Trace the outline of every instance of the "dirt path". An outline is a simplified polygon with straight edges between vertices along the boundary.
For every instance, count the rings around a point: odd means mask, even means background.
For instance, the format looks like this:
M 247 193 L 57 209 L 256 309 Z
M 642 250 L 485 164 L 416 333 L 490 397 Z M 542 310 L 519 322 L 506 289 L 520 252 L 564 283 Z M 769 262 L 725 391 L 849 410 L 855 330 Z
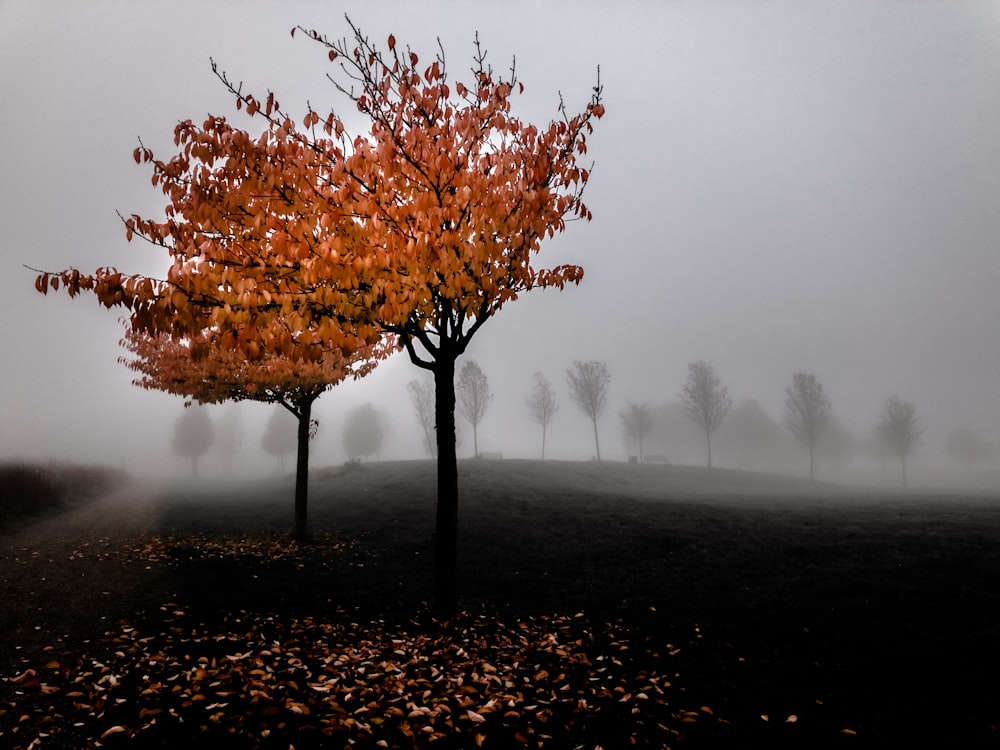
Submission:
M 0 659 L 0 669 L 7 671 L 33 659 L 45 648 L 77 643 L 101 635 L 111 623 L 168 600 L 169 594 L 155 564 L 140 560 L 132 551 L 154 530 L 157 514 L 154 500 L 157 488 L 134 484 L 57 516 L 40 521 L 13 534 L 0 537 Z

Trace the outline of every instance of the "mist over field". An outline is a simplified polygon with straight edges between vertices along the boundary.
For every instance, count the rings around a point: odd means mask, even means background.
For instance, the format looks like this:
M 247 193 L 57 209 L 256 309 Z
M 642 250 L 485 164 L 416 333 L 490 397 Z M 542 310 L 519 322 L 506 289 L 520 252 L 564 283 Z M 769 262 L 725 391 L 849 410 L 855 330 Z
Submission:
M 649 3 L 505 4 L 502 10 L 475 3 L 268 3 L 139 5 L 7 2 L 0 5 L 0 165 L 0 233 L 3 375 L 0 459 L 71 460 L 157 476 L 187 476 L 192 462 L 172 448 L 184 399 L 132 387 L 133 374 L 119 364 L 122 312 L 59 293 L 37 294 L 30 270 L 115 266 L 124 272 L 161 273 L 166 255 L 140 242 L 127 243 L 116 211 L 161 217 L 164 199 L 132 156 L 138 137 L 162 159 L 173 155 L 173 126 L 181 119 L 235 114 L 232 98 L 211 74 L 209 58 L 256 93 L 272 89 L 298 118 L 307 106 L 346 112 L 348 103 L 325 78 L 329 63 L 322 52 L 287 32 L 296 23 L 338 36 L 348 33 L 344 11 L 379 43 L 391 32 L 429 59 L 439 36 L 454 76 L 471 66 L 476 31 L 496 68 L 505 70 L 513 56 L 526 93 L 513 103 L 524 119 L 543 124 L 555 116 L 560 91 L 570 111 L 585 104 L 600 68 L 607 112 L 587 144 L 595 166 L 584 199 L 595 217 L 543 245 L 538 264 L 580 263 L 586 271 L 581 286 L 528 293 L 483 327 L 463 359 L 478 362 L 495 395 L 476 431 L 480 452 L 520 459 L 540 456 L 541 428 L 531 421 L 526 403 L 538 371 L 550 381 L 559 407 L 546 435 L 546 459 L 589 461 L 596 453 L 591 420 L 570 402 L 566 373 L 575 360 L 604 362 L 610 375 L 607 408 L 597 422 L 602 460 L 626 461 L 640 453 L 618 414 L 630 404 L 648 405 L 655 421 L 643 449 L 675 465 L 705 463 L 705 435 L 684 413 L 680 398 L 691 362 L 710 362 L 734 404 L 712 439 L 715 466 L 804 477 L 809 453 L 784 425 L 786 391 L 795 372 L 814 373 L 830 402 L 832 421 L 816 446 L 816 479 L 827 482 L 898 485 L 899 460 L 873 447 L 874 431 L 892 395 L 914 404 L 923 432 L 906 464 L 910 486 L 1000 487 L 1000 294 L 1000 211 L 1000 11 L 993 2 L 912 3 L 907 1 L 808 3 Z M 427 457 L 406 384 L 430 379 L 400 352 L 362 381 L 343 383 L 318 399 L 319 430 L 310 450 L 314 468 L 347 461 L 343 430 L 353 410 L 370 403 L 382 417 L 385 437 L 373 460 Z M 202 477 L 252 477 L 292 471 L 261 446 L 274 406 L 250 403 L 207 407 L 215 439 L 197 468 Z M 459 458 L 473 455 L 473 428 L 459 416 Z M 958 430 L 979 449 L 947 449 Z

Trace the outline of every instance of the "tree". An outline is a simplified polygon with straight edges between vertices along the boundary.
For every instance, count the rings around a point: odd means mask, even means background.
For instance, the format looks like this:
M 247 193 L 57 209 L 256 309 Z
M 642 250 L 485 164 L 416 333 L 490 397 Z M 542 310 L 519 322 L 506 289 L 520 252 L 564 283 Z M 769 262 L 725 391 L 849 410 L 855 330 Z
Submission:
M 118 360 L 141 376 L 132 383 L 146 389 L 160 390 L 194 399 L 201 403 L 248 400 L 279 404 L 297 419 L 297 448 L 294 511 L 294 537 L 301 540 L 307 536 L 309 442 L 316 421 L 311 418 L 313 404 L 327 389 L 349 377 L 361 377 L 371 371 L 391 345 L 383 341 L 358 348 L 349 353 L 337 349 L 315 350 L 311 345 L 289 342 L 286 354 L 259 354 L 252 360 L 239 349 L 230 349 L 221 344 L 216 331 L 204 331 L 185 340 L 176 340 L 165 334 L 154 335 L 130 325 L 120 343 L 133 357 L 122 357 Z M 308 348 L 311 359 L 304 359 L 300 348 Z
M 432 458 L 436 456 L 435 423 L 435 388 L 433 383 L 425 383 L 415 380 L 407 382 L 407 390 L 414 409 L 414 413 L 423 431 L 425 449 Z
M 732 466 L 754 470 L 771 469 L 780 464 L 789 442 L 789 436 L 755 399 L 749 398 L 743 400 L 733 408 L 720 428 L 716 441 L 719 451 L 724 452 Z
M 792 385 L 786 389 L 786 394 L 784 418 L 786 426 L 798 440 L 807 446 L 810 460 L 809 479 L 815 480 L 815 450 L 816 442 L 828 424 L 831 416 L 831 405 L 824 393 L 822 385 L 813 374 L 801 372 L 793 375 Z
M 681 393 L 681 399 L 687 416 L 700 426 L 705 433 L 707 448 L 707 467 L 712 468 L 711 435 L 722 423 L 732 406 L 732 401 L 711 365 L 702 360 L 688 365 L 688 379 Z
M 369 402 L 353 409 L 347 416 L 343 431 L 343 445 L 350 459 L 366 458 L 371 455 L 378 453 L 382 446 L 385 434 L 384 420 L 380 414 Z
M 461 368 L 456 384 L 456 390 L 459 410 L 463 416 L 473 427 L 474 443 L 474 456 L 479 457 L 478 444 L 478 426 L 494 396 L 489 386 L 487 377 L 475 361 L 469 360 Z
M 610 382 L 610 377 L 605 364 L 597 361 L 574 361 L 572 368 L 567 370 L 567 381 L 571 401 L 592 420 L 595 442 L 596 459 L 601 460 L 597 425 L 598 419 L 603 413 L 606 407 L 607 399 L 607 388 Z
M 895 395 L 887 399 L 876 429 L 882 438 L 900 460 L 902 486 L 907 487 L 906 458 L 913 450 L 924 430 L 916 411 L 914 404 L 905 401 Z
M 535 385 L 527 401 L 530 419 L 542 427 L 541 461 L 545 458 L 546 435 L 548 426 L 551 422 L 558 408 L 552 387 L 541 372 L 534 373 Z
M 198 478 L 198 459 L 207 452 L 211 445 L 214 437 L 214 427 L 206 409 L 188 407 L 175 422 L 174 428 L 173 447 L 174 451 L 178 456 L 192 459 L 192 476 Z
M 222 458 L 227 472 L 232 473 L 233 462 L 241 444 L 242 426 L 241 412 L 235 407 L 230 407 L 217 422 L 215 448 Z
M 458 509 L 458 486 L 455 441 L 455 365 L 479 329 L 506 304 L 530 289 L 579 283 L 583 269 L 571 264 L 539 269 L 531 263 L 543 239 L 564 231 L 568 220 L 592 217 L 581 198 L 591 170 L 577 162 L 586 154 L 587 136 L 604 111 L 599 77 L 584 111 L 572 116 L 560 100 L 557 119 L 542 128 L 522 121 L 511 112 L 512 98 L 523 89 L 512 68 L 507 78 L 493 70 L 478 42 L 470 78 L 450 82 L 443 49 L 428 64 L 389 35 L 385 49 L 373 44 L 348 18 L 352 39 L 329 39 L 318 32 L 297 28 L 340 65 L 328 77 L 366 123 L 353 137 L 333 109 L 325 117 L 309 106 L 299 126 L 271 93 L 259 98 L 235 85 L 213 65 L 214 73 L 251 117 L 263 119 L 264 133 L 252 135 L 215 115 L 198 125 L 187 119 L 174 128 L 179 154 L 163 162 L 141 143 L 134 153 L 136 161 L 153 165 L 153 181 L 169 199 L 165 222 L 133 215 L 125 219 L 126 233 L 165 248 L 173 260 L 164 281 L 105 268 L 87 275 L 71 269 L 55 274 L 41 273 L 35 283 L 40 292 L 63 285 L 71 295 L 92 290 L 105 305 L 126 305 L 135 327 L 183 336 L 211 325 L 219 328 L 224 342 L 255 358 L 261 352 L 285 353 L 297 336 L 318 346 L 350 352 L 386 333 L 394 334 L 415 365 L 434 373 L 438 472 L 438 504 L 434 556 L 435 602 L 443 612 L 454 608 Z
M 978 464 L 989 460 L 992 456 L 993 451 L 989 443 L 982 438 L 973 430 L 966 428 L 957 428 L 949 437 L 945 445 L 945 450 L 952 460 L 965 464 L 970 471 Z
M 627 435 L 638 442 L 639 462 L 643 462 L 643 441 L 649 434 L 652 428 L 654 419 L 652 411 L 649 406 L 629 403 L 620 414 Z
M 272 411 L 261 439 L 261 445 L 265 452 L 276 457 L 278 472 L 284 472 L 284 458 L 296 449 L 297 441 L 297 421 L 291 421 L 286 411 L 277 409 Z

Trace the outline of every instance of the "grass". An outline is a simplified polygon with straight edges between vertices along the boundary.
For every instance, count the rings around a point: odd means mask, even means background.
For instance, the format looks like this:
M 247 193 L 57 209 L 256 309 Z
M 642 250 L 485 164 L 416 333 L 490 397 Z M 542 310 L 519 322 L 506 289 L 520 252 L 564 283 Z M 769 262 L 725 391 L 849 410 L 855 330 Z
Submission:
M 436 622 L 428 612 L 434 516 L 434 465 L 428 462 L 378 463 L 313 472 L 310 506 L 311 545 L 297 546 L 286 537 L 292 521 L 291 483 L 286 479 L 241 483 L 173 483 L 156 498 L 155 533 L 109 550 L 119 573 L 114 584 L 99 579 L 130 605 L 98 633 L 59 623 L 66 635 L 55 644 L 25 636 L 17 656 L 8 654 L 5 722 L 24 717 L 22 739 L 48 732 L 47 746 L 168 746 L 198 737 L 219 747 L 333 747 L 354 746 L 509 747 L 882 747 L 935 741 L 952 747 L 997 747 L 1000 721 L 1000 504 L 995 496 L 851 489 L 736 471 L 605 463 L 461 462 L 460 578 L 463 614 L 450 623 Z M 496 693 L 485 664 L 504 676 Z M 411 704 L 434 713 L 410 718 Z

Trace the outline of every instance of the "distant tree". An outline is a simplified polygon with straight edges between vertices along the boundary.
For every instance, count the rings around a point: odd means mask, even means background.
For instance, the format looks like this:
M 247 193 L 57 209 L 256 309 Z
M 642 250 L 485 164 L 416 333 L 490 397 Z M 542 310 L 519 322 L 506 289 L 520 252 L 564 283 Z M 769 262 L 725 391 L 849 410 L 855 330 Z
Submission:
M 808 447 L 810 460 L 809 479 L 815 480 L 815 452 L 816 442 L 829 423 L 831 415 L 831 405 L 824 393 L 822 385 L 814 375 L 801 372 L 793 375 L 792 385 L 786 389 L 785 411 L 784 416 L 786 425 L 796 438 Z
M 432 458 L 436 456 L 435 413 L 435 387 L 433 382 L 421 382 L 417 380 L 412 380 L 407 383 L 407 390 L 414 409 L 414 413 L 423 431 L 425 449 Z
M 688 379 L 681 393 L 681 399 L 688 417 L 700 426 L 705 433 L 707 450 L 707 467 L 712 468 L 711 435 L 722 423 L 732 406 L 732 400 L 711 365 L 702 360 L 688 365 Z
M 720 429 L 716 439 L 717 446 L 720 452 L 724 452 L 733 465 L 746 469 L 759 470 L 766 468 L 772 469 L 783 460 L 789 440 L 788 435 L 774 419 L 770 416 L 759 402 L 748 397 L 733 407 Z
M 285 410 L 277 409 L 272 411 L 261 441 L 262 448 L 270 455 L 275 456 L 277 460 L 277 467 L 279 472 L 284 471 L 284 458 L 296 450 L 298 439 L 296 424 L 286 414 Z
M 596 456 L 597 460 L 601 460 L 597 424 L 598 419 L 603 413 L 607 404 L 607 388 L 610 382 L 610 376 L 604 363 L 596 361 L 583 362 L 574 360 L 573 367 L 567 370 L 567 380 L 571 401 L 592 420 L 594 432 Z
M 226 409 L 216 425 L 215 450 L 219 453 L 228 472 L 232 473 L 232 464 L 241 444 L 242 426 L 241 413 L 235 405 L 231 405 Z
M 360 458 L 365 458 L 378 453 L 382 446 L 385 434 L 385 428 L 384 421 L 381 415 L 370 403 L 355 408 L 348 414 L 344 425 L 343 436 L 343 445 L 349 457 L 353 459 Z
M 857 442 L 849 429 L 835 417 L 831 416 L 830 420 L 817 443 L 817 460 L 828 466 L 841 469 L 849 463 L 858 450 Z
M 459 411 L 472 426 L 474 433 L 474 455 L 478 457 L 478 427 L 494 397 L 490 389 L 487 377 L 474 360 L 468 360 L 462 366 L 455 384 Z
M 626 434 L 630 438 L 638 442 L 638 458 L 641 464 L 644 455 L 643 446 L 644 441 L 651 431 L 654 420 L 652 409 L 648 406 L 629 403 L 620 413 L 620 418 L 622 419 Z
M 924 429 L 916 412 L 916 407 L 911 403 L 903 400 L 897 396 L 892 396 L 887 400 L 877 426 L 878 433 L 899 459 L 901 464 L 902 486 L 907 487 L 906 462 L 907 456 L 912 452 Z
M 198 459 L 207 452 L 213 442 L 214 432 L 212 421 L 206 409 L 198 406 L 187 406 L 181 416 L 176 420 L 173 441 L 174 452 L 178 455 L 192 460 L 192 477 L 198 477 Z
M 959 463 L 965 464 L 968 469 L 972 470 L 976 465 L 990 459 L 993 452 L 989 443 L 972 430 L 967 428 L 958 428 L 950 435 L 945 445 L 945 450 L 951 459 Z
M 541 459 L 544 460 L 545 452 L 547 427 L 550 423 L 558 409 L 553 389 L 544 375 L 537 371 L 534 375 L 535 384 L 527 401 L 530 419 L 542 427 L 542 436 Z

